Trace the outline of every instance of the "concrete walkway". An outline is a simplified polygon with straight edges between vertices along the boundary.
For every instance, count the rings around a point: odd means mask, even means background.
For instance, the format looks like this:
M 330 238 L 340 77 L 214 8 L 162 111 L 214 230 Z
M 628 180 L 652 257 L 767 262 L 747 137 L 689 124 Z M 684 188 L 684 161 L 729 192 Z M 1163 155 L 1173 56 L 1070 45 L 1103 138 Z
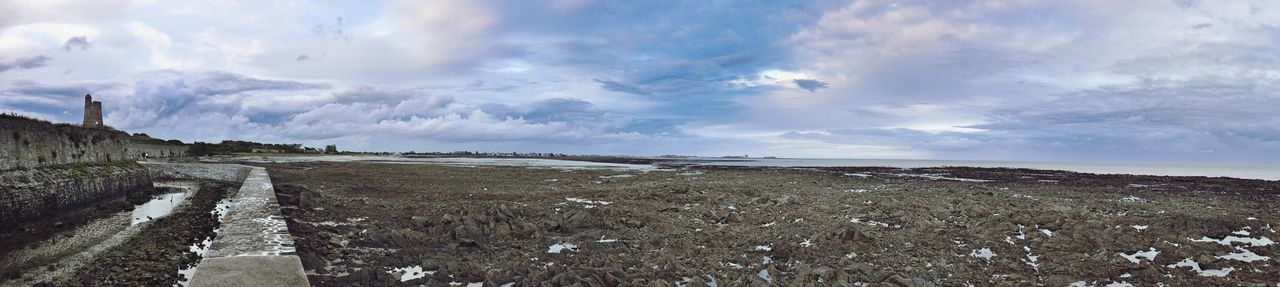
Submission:
M 309 286 L 306 276 L 283 217 L 271 181 L 265 168 L 234 165 L 208 164 L 190 165 L 161 165 L 153 166 L 168 175 L 182 175 L 215 178 L 243 178 L 242 186 L 229 205 L 229 209 L 223 216 L 220 228 L 209 249 L 197 267 L 189 286 L 197 287 L 214 286 Z

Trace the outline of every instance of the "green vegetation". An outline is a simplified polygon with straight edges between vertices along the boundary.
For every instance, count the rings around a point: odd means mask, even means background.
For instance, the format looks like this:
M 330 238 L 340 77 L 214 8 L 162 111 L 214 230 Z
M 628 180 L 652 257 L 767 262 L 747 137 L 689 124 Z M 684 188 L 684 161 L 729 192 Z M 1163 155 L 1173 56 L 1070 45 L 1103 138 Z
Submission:
M 161 144 L 182 145 L 186 144 L 179 140 L 165 140 L 152 137 L 145 133 L 136 133 L 130 136 L 130 142 L 140 143 Z
M 73 163 L 50 167 L 53 168 L 58 168 L 66 170 L 77 169 L 83 169 L 97 167 L 138 167 L 142 166 L 135 161 L 129 160 L 121 160 L 117 161 L 88 162 Z
M 136 168 L 142 168 L 136 161 L 124 160 L 119 161 L 87 162 L 74 163 L 56 166 L 46 167 L 55 170 L 59 170 L 72 173 L 77 180 L 84 180 L 89 175 L 93 174 L 93 168 L 118 167 L 127 168 L 131 167 Z
M 192 156 L 225 155 L 232 155 L 246 153 L 279 153 L 283 154 L 294 153 L 318 153 L 321 151 L 314 148 L 305 147 L 300 144 L 274 144 L 243 141 L 226 140 L 219 143 L 214 144 L 202 142 L 196 142 L 188 146 L 188 154 Z

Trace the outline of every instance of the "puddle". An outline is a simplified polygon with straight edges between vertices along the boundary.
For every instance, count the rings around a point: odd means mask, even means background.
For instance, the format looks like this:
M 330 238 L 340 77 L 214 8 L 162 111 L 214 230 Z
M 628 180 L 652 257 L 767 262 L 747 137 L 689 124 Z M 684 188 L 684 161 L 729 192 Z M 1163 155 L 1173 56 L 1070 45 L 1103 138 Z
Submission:
M 577 245 L 570 243 L 559 243 L 550 246 L 547 253 L 558 254 L 565 250 L 577 252 Z
M 1234 260 L 1246 262 L 1261 261 L 1265 261 L 1271 258 L 1268 256 L 1262 256 L 1252 252 L 1252 251 L 1243 248 L 1237 247 L 1235 251 L 1231 253 L 1226 255 L 1216 257 L 1220 259 Z
M 198 261 L 190 267 L 179 269 L 178 272 L 180 275 L 178 283 L 173 286 L 189 287 L 190 281 L 193 277 L 199 262 Z M 201 243 L 190 246 L 189 251 L 203 257 L 207 252 L 213 240 L 214 235 L 203 240 Z M 218 231 L 219 230 L 215 229 L 214 231 L 215 237 Z
M 1222 245 L 1226 245 L 1230 246 L 1234 243 L 1242 243 L 1247 244 L 1252 247 L 1266 246 L 1276 243 L 1267 237 L 1260 237 L 1256 238 L 1248 237 L 1242 237 L 1230 235 L 1220 239 L 1215 239 L 1205 236 L 1199 239 L 1189 239 L 1193 242 L 1213 242 Z
M 1225 277 L 1231 272 L 1235 270 L 1233 267 L 1229 267 L 1221 269 L 1202 270 L 1199 264 L 1190 258 L 1187 258 L 1177 263 L 1165 267 L 1173 268 L 1188 267 L 1202 276 L 1207 277 Z
M 965 178 L 951 177 L 941 174 L 894 174 L 901 177 L 914 177 L 927 179 L 932 180 L 944 180 L 966 182 L 991 182 L 991 180 L 977 179 Z
M 767 269 L 761 269 L 763 270 L 759 271 L 756 275 L 761 278 L 765 280 L 766 280 L 766 282 L 772 284 L 773 280 L 769 273 Z
M 421 266 L 409 266 L 405 267 L 399 268 L 394 268 L 388 272 L 394 275 L 399 275 L 401 282 L 404 282 L 425 277 L 427 275 L 434 275 L 437 271 L 424 271 Z
M 596 201 L 579 198 L 569 197 L 571 198 L 566 198 L 565 197 L 566 201 L 578 203 L 583 204 L 585 208 L 593 208 L 597 205 L 608 205 L 612 203 L 612 202 L 600 200 Z
M 871 220 L 867 220 L 865 221 L 859 218 L 853 218 L 849 221 L 852 223 L 858 223 L 887 228 L 893 228 L 900 229 L 902 225 L 896 224 L 890 224 L 882 222 Z
M 981 248 L 983 249 L 975 250 L 971 251 L 971 252 L 970 256 L 975 257 L 982 258 L 988 260 L 990 260 L 996 255 L 991 249 L 987 248 Z
M 183 189 L 183 192 L 168 193 L 154 196 L 150 201 L 135 207 L 131 214 L 130 224 L 135 225 L 146 222 L 166 216 L 172 212 L 175 208 L 183 203 L 192 193 L 195 188 L 191 185 L 195 183 L 180 182 L 182 183 L 156 183 L 155 187 L 174 187 Z
M 1140 263 L 1141 260 L 1138 258 L 1144 258 L 1150 261 L 1154 261 L 1155 257 L 1160 253 L 1152 247 L 1147 251 L 1136 251 L 1131 254 L 1119 253 L 1119 256 L 1123 257 L 1129 261 L 1133 263 Z
M 219 234 L 220 228 L 213 229 L 213 235 L 205 239 L 200 243 L 189 246 L 189 251 L 196 254 L 202 258 L 206 255 L 210 247 L 214 238 Z M 181 276 L 178 283 L 174 285 L 184 287 L 188 286 L 197 268 L 199 261 L 195 264 L 186 268 L 179 269 L 178 272 Z M 219 201 L 211 212 L 218 218 L 219 222 L 225 221 L 223 217 L 231 207 L 231 199 L 227 198 Z

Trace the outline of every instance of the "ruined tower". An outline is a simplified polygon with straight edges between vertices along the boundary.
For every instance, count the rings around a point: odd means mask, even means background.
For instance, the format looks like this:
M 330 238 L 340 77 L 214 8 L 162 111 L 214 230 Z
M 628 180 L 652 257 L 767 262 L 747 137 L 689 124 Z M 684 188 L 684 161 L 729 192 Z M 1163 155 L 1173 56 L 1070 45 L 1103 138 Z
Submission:
M 83 126 L 89 128 L 104 128 L 102 113 L 102 103 L 98 101 L 93 101 L 90 94 L 86 94 L 85 99 L 85 106 Z

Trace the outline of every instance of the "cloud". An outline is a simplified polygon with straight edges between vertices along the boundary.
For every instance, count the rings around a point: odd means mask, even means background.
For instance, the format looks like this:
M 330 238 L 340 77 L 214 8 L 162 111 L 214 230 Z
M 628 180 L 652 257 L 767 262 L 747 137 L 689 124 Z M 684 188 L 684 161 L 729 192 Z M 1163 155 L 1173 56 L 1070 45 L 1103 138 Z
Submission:
M 625 84 L 614 81 L 604 80 L 598 79 L 594 79 L 595 82 L 600 83 L 602 88 L 612 91 L 627 93 L 639 95 L 649 95 L 650 93 L 636 86 L 632 85 Z
M 297 1 L 274 5 L 251 5 L 236 1 L 73 1 L 0 1 L 0 60 L 0 108 L 75 121 L 78 98 L 88 90 L 106 102 L 108 123 L 124 128 L 185 139 L 218 140 L 225 138 L 340 143 L 346 147 L 376 149 L 449 149 L 696 152 L 780 155 L 1028 159 L 1199 158 L 1272 158 L 1276 151 L 1275 117 L 1259 108 L 1277 105 L 1264 91 L 1275 90 L 1280 42 L 1280 9 L 1273 3 L 1220 3 L 1203 1 L 1117 2 L 1100 9 L 1091 1 L 693 1 L 659 0 L 644 3 L 569 0 L 546 3 L 512 0 L 393 1 L 368 5 Z
M 27 57 L 10 60 L 0 59 L 0 73 L 2 73 L 11 70 L 17 70 L 34 69 L 46 66 L 51 58 L 43 55 Z
M 54 85 L 31 81 L 12 81 L 0 90 L 0 110 L 18 109 L 39 115 L 55 115 L 65 121 L 74 121 L 78 115 L 62 112 L 77 109 L 80 98 L 86 91 L 92 91 L 97 99 L 105 103 L 107 123 L 113 127 L 170 138 L 205 141 L 234 139 L 309 143 L 340 142 L 347 146 L 381 149 L 406 146 L 408 142 L 432 142 L 448 146 L 485 145 L 507 149 L 523 146 L 542 146 L 564 152 L 575 146 L 592 145 L 602 148 L 581 150 L 619 150 L 621 146 L 603 149 L 619 141 L 634 142 L 688 142 L 693 137 L 679 130 L 680 120 L 642 116 L 605 109 L 585 100 L 569 98 L 555 98 L 524 103 L 463 103 L 432 89 L 400 89 L 363 85 L 337 90 L 327 84 L 260 78 L 225 72 L 193 72 L 158 71 L 137 75 L 135 81 L 123 83 L 100 82 Z M 389 140 L 381 143 L 366 142 L 378 138 Z
M 28 80 L 19 80 L 6 83 L 5 88 L 0 88 L 0 92 L 7 94 L 17 95 L 51 97 L 73 97 L 77 98 L 90 93 L 118 88 L 118 85 L 113 83 L 99 83 L 91 82 L 87 83 L 57 84 L 46 84 Z
M 794 79 L 793 82 L 797 87 L 813 92 L 817 90 L 829 87 L 828 83 L 819 80 L 809 79 Z
M 88 40 L 87 36 L 75 36 L 67 39 L 63 45 L 64 51 L 69 52 L 73 49 L 77 48 L 81 50 L 87 50 L 91 48 L 92 44 Z
M 189 73 L 172 71 L 159 71 L 142 74 L 140 79 L 132 84 L 133 90 L 128 94 L 107 94 L 105 102 L 113 100 L 108 109 L 107 120 L 122 128 L 138 128 L 151 126 L 164 117 L 183 116 L 187 113 L 218 112 L 229 112 L 242 108 L 241 102 L 257 93 L 272 93 L 284 91 L 292 91 L 328 89 L 329 84 L 281 80 L 262 79 L 224 72 Z

